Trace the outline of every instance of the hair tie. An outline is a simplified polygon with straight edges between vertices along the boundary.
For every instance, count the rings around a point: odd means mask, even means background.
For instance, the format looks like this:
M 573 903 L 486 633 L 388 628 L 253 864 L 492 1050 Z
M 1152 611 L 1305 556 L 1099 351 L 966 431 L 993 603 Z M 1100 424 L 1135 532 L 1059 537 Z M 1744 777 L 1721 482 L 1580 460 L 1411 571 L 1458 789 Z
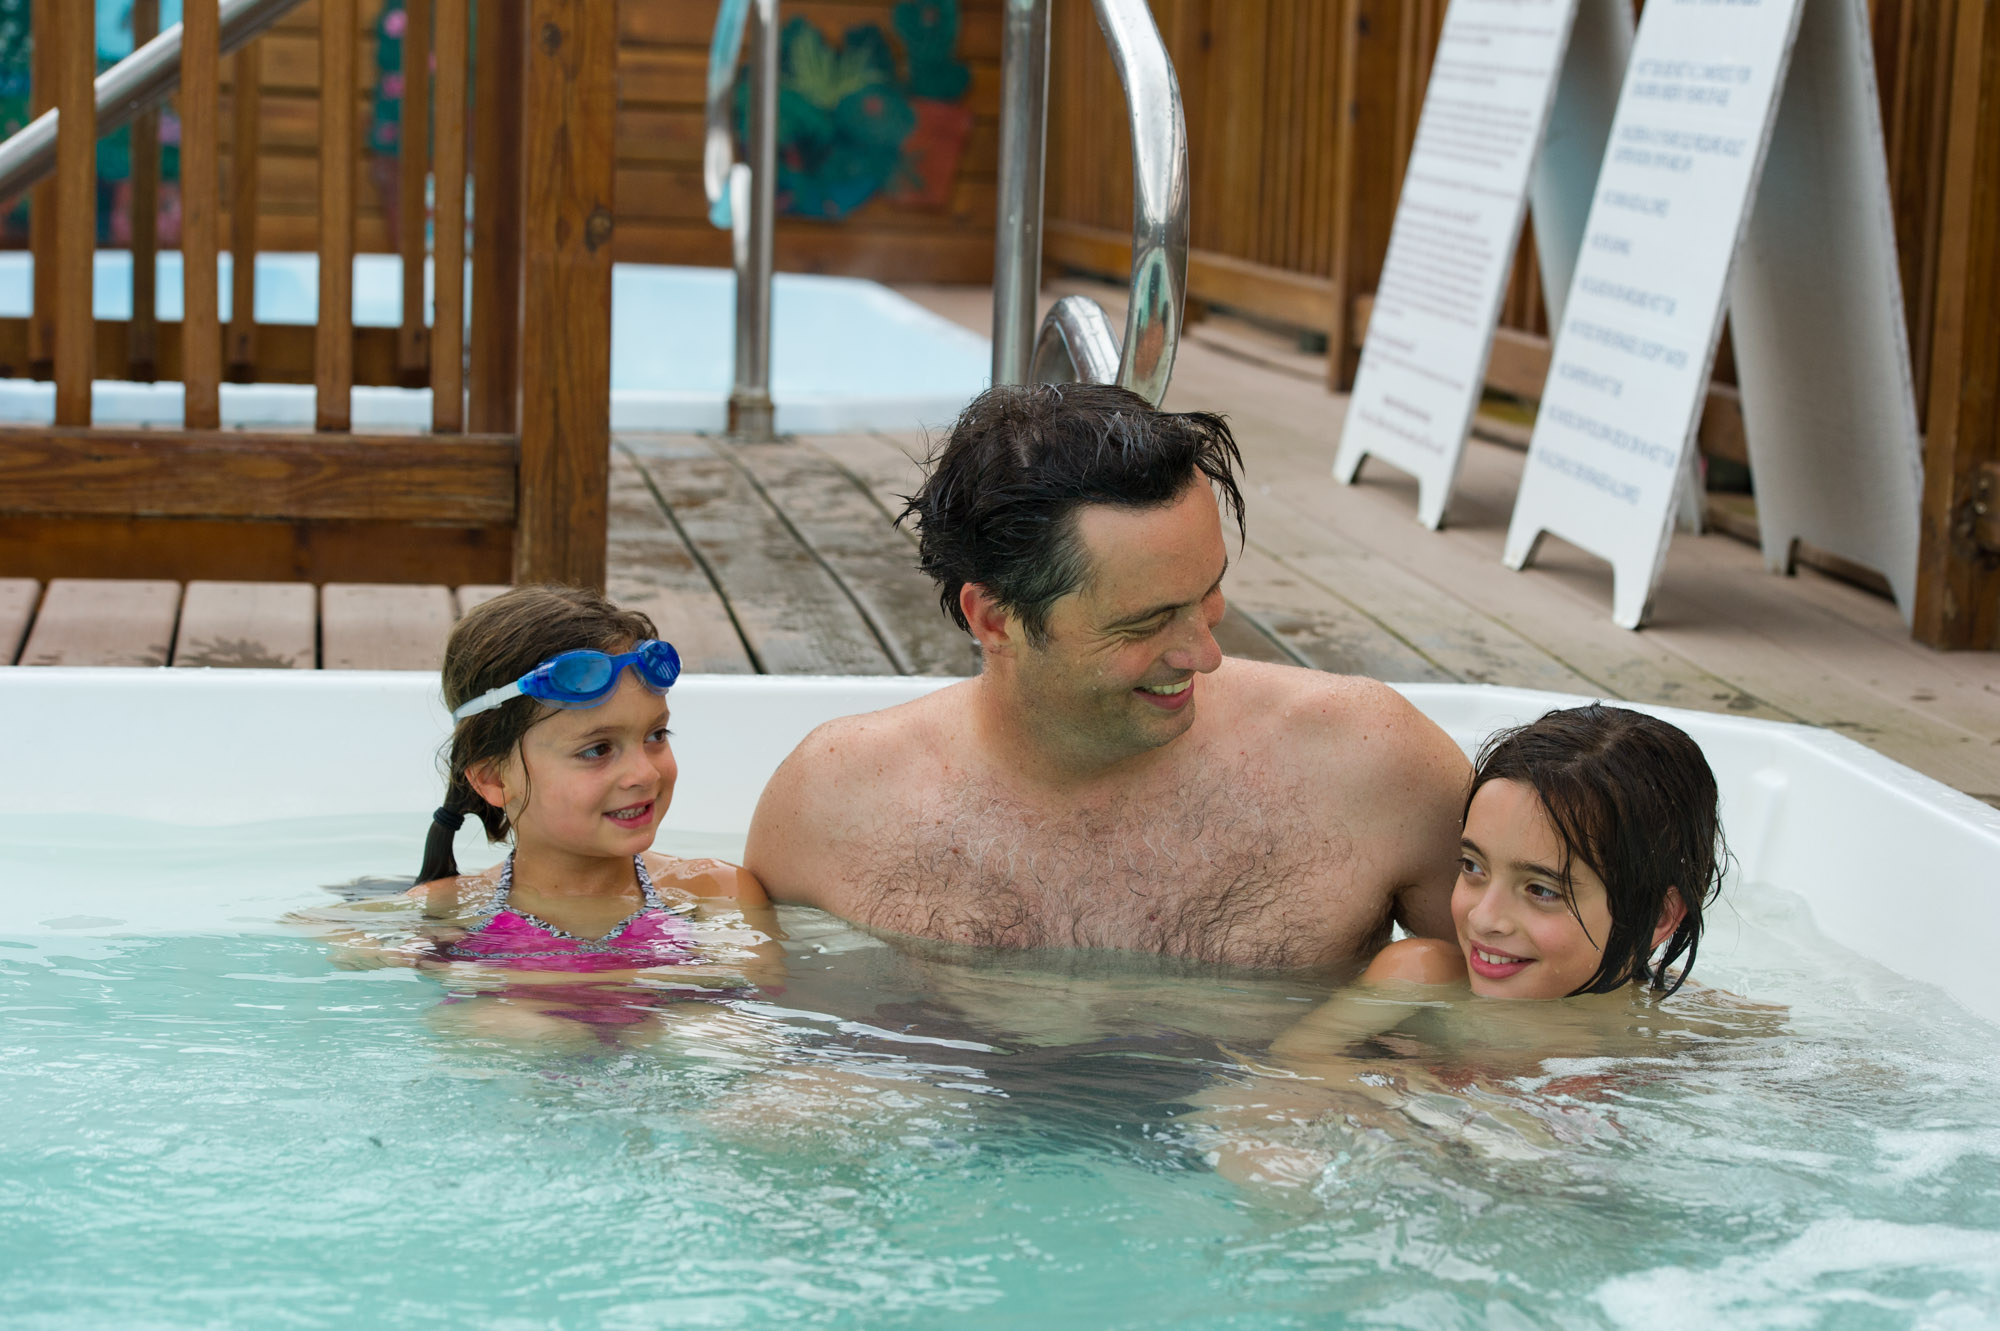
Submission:
M 432 814 L 432 821 L 448 831 L 455 832 L 461 828 L 465 820 L 465 814 L 451 809 L 447 806 L 441 806 Z

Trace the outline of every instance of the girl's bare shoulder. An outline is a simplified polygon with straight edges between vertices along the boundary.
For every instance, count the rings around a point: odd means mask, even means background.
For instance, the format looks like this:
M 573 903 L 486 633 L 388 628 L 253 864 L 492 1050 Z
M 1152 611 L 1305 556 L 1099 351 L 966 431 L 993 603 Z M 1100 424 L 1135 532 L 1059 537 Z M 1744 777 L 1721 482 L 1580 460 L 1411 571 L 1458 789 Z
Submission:
M 422 904 L 427 916 L 449 918 L 482 911 L 491 900 L 498 883 L 498 867 L 477 873 L 445 877 L 418 884 L 409 889 L 406 896 Z
M 1438 985 L 1463 983 L 1467 973 L 1463 955 L 1457 943 L 1449 940 L 1421 937 L 1410 937 L 1390 943 L 1370 962 L 1360 981 L 1365 984 L 1406 983 Z

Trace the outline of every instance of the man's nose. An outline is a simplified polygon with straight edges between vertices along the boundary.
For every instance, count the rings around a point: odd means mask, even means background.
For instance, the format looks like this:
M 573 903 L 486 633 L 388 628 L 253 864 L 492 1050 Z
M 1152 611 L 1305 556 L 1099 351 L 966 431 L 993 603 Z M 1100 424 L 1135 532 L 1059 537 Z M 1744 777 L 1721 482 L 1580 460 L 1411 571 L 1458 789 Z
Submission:
M 1175 669 L 1185 669 L 1200 673 L 1209 673 L 1218 668 L 1222 658 L 1222 652 L 1213 632 L 1213 625 L 1220 620 L 1220 611 L 1211 613 L 1205 608 L 1198 608 L 1190 620 L 1189 627 L 1184 638 L 1166 657 L 1166 664 Z M 1219 604 L 1221 599 L 1218 594 L 1213 600 Z

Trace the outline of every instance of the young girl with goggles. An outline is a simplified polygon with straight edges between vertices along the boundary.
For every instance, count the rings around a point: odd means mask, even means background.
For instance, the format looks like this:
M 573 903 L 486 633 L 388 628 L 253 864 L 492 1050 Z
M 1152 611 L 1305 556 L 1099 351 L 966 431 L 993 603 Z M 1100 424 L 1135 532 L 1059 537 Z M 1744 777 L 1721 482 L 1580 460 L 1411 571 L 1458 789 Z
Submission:
M 618 608 L 595 593 L 568 587 L 524 585 L 478 606 L 457 624 L 447 644 L 441 682 L 455 723 L 448 751 L 447 793 L 434 818 L 413 896 L 422 901 L 432 948 L 426 962 L 459 963 L 439 968 L 456 990 L 440 1016 L 474 1034 L 622 1044 L 654 1027 L 650 1010 L 692 995 L 741 994 L 748 974 L 771 963 L 774 953 L 763 925 L 769 901 L 752 875 L 713 859 L 679 859 L 650 851 L 677 779 L 665 696 L 680 674 L 681 661 L 644 614 Z M 513 842 L 505 862 L 480 874 L 460 875 L 453 854 L 453 835 L 468 815 L 478 818 L 491 842 Z M 644 987 L 630 983 L 642 971 L 653 973 Z

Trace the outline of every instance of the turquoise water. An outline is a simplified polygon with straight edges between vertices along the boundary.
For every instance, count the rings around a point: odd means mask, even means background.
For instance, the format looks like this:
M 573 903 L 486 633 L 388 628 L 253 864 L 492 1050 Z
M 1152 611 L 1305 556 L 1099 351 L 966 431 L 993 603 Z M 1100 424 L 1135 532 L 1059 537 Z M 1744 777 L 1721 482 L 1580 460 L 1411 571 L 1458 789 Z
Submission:
M 1415 1115 L 1333 1116 L 1298 1132 L 1328 1163 L 1311 1188 L 1249 1192 L 1216 1174 L 1196 1104 L 1247 1079 L 1227 1050 L 1255 1053 L 1321 993 L 1312 983 L 1111 958 L 978 958 L 892 947 L 809 911 L 785 912 L 790 972 L 780 987 L 723 1002 L 677 1004 L 646 1028 L 579 1051 L 455 1035 L 442 982 L 406 969 L 336 970 L 320 940 L 272 923 L 284 911 L 338 902 L 322 885 L 407 868 L 422 830 L 397 820 L 331 820 L 231 829 L 168 829 L 112 819 L 0 820 L 0 1323 L 24 1327 L 288 1325 L 1201 1327 L 1968 1327 L 2000 1324 L 2000 1078 L 1992 1030 L 1935 995 L 1814 940 L 1799 900 L 1769 889 L 1744 891 L 1718 920 L 1704 979 L 1790 1011 L 1729 1025 L 1728 1002 L 1694 996 L 1709 1033 L 1541 1067 Z M 1385 1069 L 1426 1059 L 1408 1043 L 1384 1051 Z M 1462 1125 L 1504 1101 L 1480 1133 Z

